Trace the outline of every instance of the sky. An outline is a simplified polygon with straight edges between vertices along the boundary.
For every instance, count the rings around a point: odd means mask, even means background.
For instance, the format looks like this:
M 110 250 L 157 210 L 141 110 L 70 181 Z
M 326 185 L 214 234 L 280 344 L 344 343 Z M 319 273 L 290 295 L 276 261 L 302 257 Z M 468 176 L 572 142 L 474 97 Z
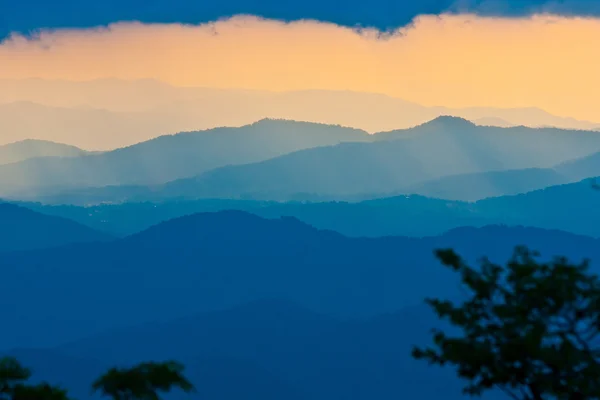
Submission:
M 436 15 L 448 12 L 461 13 L 475 13 L 486 16 L 514 17 L 527 16 L 537 13 L 551 13 L 567 16 L 600 16 L 600 2 L 596 0 L 343 0 L 230 0 L 216 1 L 194 0 L 49 0 L 0 0 L 0 35 L 5 36 L 14 31 L 23 33 L 45 28 L 87 28 L 122 21 L 138 21 L 148 23 L 172 23 L 197 24 L 242 14 L 287 21 L 312 19 L 344 26 L 374 27 L 381 30 L 393 29 L 407 25 L 418 15 L 431 14 Z
M 304 1 L 238 0 L 216 2 L 183 0 L 108 0 L 100 1 L 62 0 L 0 0 L 0 79 L 44 78 L 81 81 L 102 78 L 139 79 L 152 78 L 174 85 L 283 91 L 311 89 L 346 90 L 386 94 L 429 106 L 466 107 L 479 106 L 502 107 L 539 107 L 554 114 L 599 122 L 600 110 L 597 106 L 600 88 L 600 54 L 596 46 L 600 38 L 600 0 L 559 1 L 525 0 L 513 1 L 427 0 L 411 1 L 371 0 L 367 1 L 309 0 Z

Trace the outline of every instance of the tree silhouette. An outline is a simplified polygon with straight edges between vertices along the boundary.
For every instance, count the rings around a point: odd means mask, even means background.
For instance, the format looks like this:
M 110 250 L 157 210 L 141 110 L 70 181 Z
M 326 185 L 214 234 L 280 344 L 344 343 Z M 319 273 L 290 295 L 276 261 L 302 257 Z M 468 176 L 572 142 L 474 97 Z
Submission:
M 15 358 L 9 357 L 0 359 L 0 399 L 2 400 L 11 399 L 14 394 L 16 387 L 25 383 L 31 377 L 31 371 L 20 364 Z
M 462 333 L 451 335 L 434 329 L 434 347 L 413 349 L 413 356 L 440 365 L 450 364 L 456 366 L 458 375 L 469 382 L 464 389 L 467 394 L 478 395 L 492 388 L 499 388 L 516 400 L 552 400 L 600 399 L 600 283 L 597 277 L 589 272 L 587 262 L 573 264 L 564 258 L 556 258 L 550 262 L 538 262 L 538 254 L 521 247 L 516 249 L 512 258 L 504 268 L 484 259 L 479 270 L 471 269 L 453 250 L 440 250 L 435 253 L 443 264 L 459 273 L 470 297 L 459 305 L 446 301 L 431 299 L 427 300 L 439 317 L 450 321 Z
M 12 400 L 67 400 L 68 398 L 67 391 L 57 387 L 52 386 L 46 383 L 33 386 L 29 385 L 20 385 L 16 387 L 13 395 Z
M 29 385 L 27 382 L 31 376 L 31 371 L 23 366 L 14 358 L 10 357 L 0 359 L 0 400 L 68 400 L 67 391 L 57 387 L 44 383 L 36 385 Z
M 178 388 L 186 392 L 194 391 L 193 386 L 183 374 L 184 367 L 180 364 L 172 361 L 159 363 L 151 362 L 143 363 L 131 368 L 112 368 L 106 373 L 93 383 L 92 388 L 94 392 L 99 391 L 105 396 L 111 397 L 115 400 L 160 400 L 158 392 L 168 392 L 174 388 Z

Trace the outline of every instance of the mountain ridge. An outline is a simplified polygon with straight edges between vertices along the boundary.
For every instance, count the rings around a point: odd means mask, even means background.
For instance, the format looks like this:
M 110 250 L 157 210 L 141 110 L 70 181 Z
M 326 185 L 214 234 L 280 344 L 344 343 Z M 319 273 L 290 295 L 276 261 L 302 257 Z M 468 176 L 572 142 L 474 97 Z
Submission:
M 600 238 L 600 216 L 597 205 L 600 201 L 600 191 L 593 189 L 593 178 L 574 183 L 563 184 L 542 188 L 525 193 L 488 198 L 472 202 L 457 201 L 431 198 L 419 195 L 390 195 L 376 199 L 296 201 L 284 202 L 236 199 L 169 200 L 154 202 L 135 202 L 90 206 L 46 205 L 38 203 L 17 203 L 42 213 L 66 217 L 93 228 L 121 237 L 144 230 L 162 221 L 200 212 L 212 212 L 224 210 L 239 210 L 270 218 L 292 216 L 318 228 L 336 231 L 352 237 L 361 236 L 375 237 L 388 235 L 421 237 L 439 234 L 458 226 L 479 226 L 502 223 L 513 225 L 522 225 L 561 230 Z
M 22 251 L 56 247 L 75 243 L 108 241 L 114 239 L 111 235 L 98 231 L 67 218 L 38 213 L 27 208 L 7 203 L 0 202 L 0 247 L 0 252 L 13 251 Z
M 173 86 L 160 81 L 148 79 L 138 80 L 101 79 L 81 82 L 35 79 L 23 80 L 0 80 L 0 103 L 22 100 L 32 101 L 51 106 L 73 107 L 88 106 L 112 111 L 164 113 L 177 116 L 179 120 L 188 120 L 196 123 L 196 129 L 204 129 L 222 125 L 242 125 L 264 117 L 279 117 L 328 123 L 340 123 L 374 132 L 383 131 L 401 127 L 407 128 L 434 118 L 442 113 L 460 116 L 470 120 L 493 117 L 507 120 L 513 125 L 543 126 L 549 125 L 567 128 L 595 129 L 600 123 L 560 117 L 534 107 L 514 108 L 500 108 L 470 107 L 459 109 L 423 106 L 413 102 L 383 94 L 347 91 L 303 90 L 282 93 L 256 90 L 240 90 Z M 238 116 L 224 115 L 223 106 L 229 104 L 237 111 Z M 188 110 L 207 110 L 198 117 L 190 119 Z M 56 92 L 62 93 L 59 99 L 51 94 Z M 168 128 L 168 132 L 181 129 Z
M 221 309 L 267 297 L 285 298 L 311 310 L 340 317 L 368 317 L 422 302 L 422 297 L 454 295 L 458 281 L 434 259 L 433 249 L 451 247 L 473 261 L 485 255 L 498 262 L 507 260 L 515 245 L 529 245 L 546 257 L 557 255 L 600 261 L 599 240 L 541 229 L 498 227 L 419 238 L 402 237 L 352 238 L 330 231 L 317 229 L 294 219 L 284 218 L 273 220 L 238 212 L 217 212 L 190 216 L 162 223 L 135 235 L 111 242 L 72 244 L 67 247 L 23 252 L 0 253 L 0 263 L 3 267 L 3 278 L 0 282 L 0 306 L 8 308 L 16 295 L 20 294 L 19 313 L 5 315 L 7 328 L 0 332 L 0 339 L 9 347 L 35 347 L 72 339 L 133 324 L 183 317 L 190 314 Z M 45 323 L 52 315 L 55 322 L 50 328 Z M 35 335 L 44 325 L 44 338 Z M 431 281 L 431 273 L 436 273 L 437 280 Z M 19 317 L 28 314 L 26 322 Z
M 16 163 L 32 158 L 45 157 L 73 157 L 82 156 L 88 154 L 86 151 L 74 146 L 45 140 L 29 139 L 19 141 L 10 143 L 4 145 L 0 145 L 0 165 Z
M 205 198 L 238 198 L 249 196 L 263 200 L 286 200 L 296 193 L 311 193 L 336 197 L 369 193 L 402 192 L 432 180 L 463 174 L 490 173 L 494 171 L 517 169 L 549 169 L 578 153 L 587 156 L 600 144 L 599 134 L 586 131 L 574 132 L 552 129 L 508 128 L 482 128 L 465 119 L 454 117 L 439 117 L 434 120 L 411 129 L 374 134 L 374 142 L 342 143 L 325 147 L 306 149 L 250 164 L 217 168 L 196 177 L 169 182 L 161 189 L 164 198 L 172 197 Z M 547 171 L 544 180 L 551 184 L 562 183 L 558 172 Z M 490 195 L 511 194 L 515 192 L 491 191 Z M 526 181 L 521 186 L 526 190 L 540 188 L 528 186 Z M 539 138 L 544 133 L 548 138 Z M 454 154 L 462 154 L 459 159 Z
M 193 176 L 216 167 L 260 161 L 300 149 L 338 143 L 343 140 L 368 140 L 368 134 L 364 131 L 332 125 L 264 120 L 258 123 L 238 128 L 217 128 L 209 130 L 166 135 L 144 142 L 107 152 L 69 159 L 46 158 L 29 160 L 0 167 L 0 194 L 5 196 L 10 193 L 25 193 L 54 188 L 65 190 L 76 187 L 142 184 L 157 184 L 183 177 Z

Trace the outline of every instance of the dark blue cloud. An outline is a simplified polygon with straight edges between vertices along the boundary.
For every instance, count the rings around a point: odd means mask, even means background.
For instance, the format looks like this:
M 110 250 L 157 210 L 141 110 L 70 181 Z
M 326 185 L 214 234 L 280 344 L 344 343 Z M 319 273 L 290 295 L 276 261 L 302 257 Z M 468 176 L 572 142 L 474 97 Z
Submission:
M 469 11 L 484 15 L 524 16 L 539 11 L 547 11 L 563 15 L 600 16 L 600 0 L 411 0 L 0 0 L 0 37 L 4 37 L 10 32 L 28 33 L 43 28 L 86 27 L 104 25 L 119 21 L 135 21 L 162 23 L 188 23 L 193 24 L 210 21 L 237 14 L 249 14 L 288 21 L 306 18 L 330 22 L 346 26 L 376 27 L 385 30 L 406 25 L 418 14 L 438 14 L 445 11 L 460 12 Z

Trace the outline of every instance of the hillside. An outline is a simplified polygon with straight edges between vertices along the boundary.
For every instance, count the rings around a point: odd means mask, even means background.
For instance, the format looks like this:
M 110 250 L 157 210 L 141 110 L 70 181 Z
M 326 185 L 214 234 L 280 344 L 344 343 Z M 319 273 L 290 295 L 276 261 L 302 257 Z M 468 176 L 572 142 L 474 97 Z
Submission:
M 455 295 L 457 289 L 451 273 L 440 266 L 433 257 L 433 249 L 450 246 L 471 259 L 486 255 L 497 261 L 506 260 L 515 245 L 527 244 L 540 251 L 546 257 L 557 254 L 600 261 L 598 240 L 561 232 L 526 228 L 494 227 L 459 229 L 440 236 L 421 239 L 398 237 L 368 239 L 349 238 L 333 232 L 317 230 L 293 218 L 269 220 L 238 211 L 224 211 L 216 213 L 196 214 L 168 221 L 135 235 L 114 242 L 73 245 L 63 248 L 0 255 L 4 275 L 0 285 L 0 306 L 13 311 L 14 296 L 20 295 L 19 308 L 5 316 L 6 324 L 0 339 L 7 346 L 32 346 L 47 345 L 122 326 L 185 316 L 198 312 L 216 310 L 267 297 L 280 297 L 317 312 L 352 317 L 371 316 L 419 303 L 428 295 Z M 45 322 L 50 316 L 54 322 L 50 327 Z M 44 331 L 43 338 L 34 333 Z M 24 322 L 21 315 L 29 315 Z
M 234 400 L 241 398 L 280 399 L 372 399 L 373 394 L 382 399 L 393 399 L 403 395 L 412 398 L 435 399 L 443 392 L 445 399 L 461 400 L 459 382 L 450 371 L 433 368 L 410 359 L 411 345 L 426 343 L 429 328 L 439 325 L 424 305 L 362 320 L 342 320 L 312 312 L 287 301 L 278 299 L 264 299 L 220 311 L 190 315 L 185 318 L 130 327 L 85 338 L 46 350 L 11 351 L 33 367 L 39 377 L 65 383 L 81 400 L 90 398 L 86 386 L 98 373 L 99 366 L 114 363 L 128 364 L 148 359 L 178 359 L 186 364 L 188 375 L 200 391 L 191 398 Z M 423 386 L 424 379 L 431 383 Z
M 435 192 L 450 192 L 450 198 L 454 199 L 465 191 L 460 182 L 437 183 L 435 188 L 417 186 L 424 182 L 454 175 L 471 174 L 495 171 L 526 169 L 516 181 L 514 176 L 498 178 L 492 174 L 480 176 L 477 189 L 472 195 L 461 195 L 462 200 L 480 199 L 482 195 L 512 194 L 564 182 L 558 173 L 538 169 L 549 168 L 571 156 L 588 154 L 600 145 L 600 135 L 592 132 L 572 132 L 549 129 L 479 127 L 463 119 L 452 117 L 442 117 L 409 130 L 375 134 L 375 143 L 343 143 L 338 145 L 300 151 L 257 163 L 219 168 L 193 178 L 167 183 L 154 194 L 155 198 L 183 197 L 190 198 L 248 198 L 285 201 L 304 193 L 335 198 L 363 194 L 399 192 L 437 196 Z M 474 182 L 464 182 L 468 186 Z
M 389 198 L 356 202 L 287 202 L 283 203 L 270 201 L 208 199 L 202 200 L 129 203 L 83 207 L 64 205 L 53 206 L 36 203 L 18 203 L 39 212 L 65 217 L 99 230 L 121 237 L 142 231 L 154 225 L 167 220 L 195 213 L 229 210 L 240 210 L 268 218 L 277 218 L 285 216 L 292 216 L 320 229 L 328 229 L 352 236 L 384 236 L 388 235 L 415 236 L 435 235 L 458 226 L 471 225 L 480 226 L 498 221 L 490 219 L 478 212 L 474 205 L 465 203 L 414 196 L 398 196 Z
M 247 198 L 265 200 L 287 200 L 299 198 L 324 198 L 340 200 L 355 196 L 378 197 L 386 193 L 412 193 L 430 195 L 450 191 L 448 197 L 465 200 L 474 200 L 491 195 L 512 194 L 542 187 L 540 181 L 545 184 L 568 183 L 547 171 L 539 182 L 537 176 L 526 178 L 533 173 L 525 170 L 519 180 L 482 176 L 470 194 L 459 195 L 465 191 L 451 183 L 438 182 L 433 189 L 425 187 L 421 193 L 418 185 L 450 176 L 516 170 L 546 169 L 569 160 L 585 157 L 600 149 L 600 135 L 590 131 L 566 131 L 550 128 L 543 129 L 482 127 L 460 118 L 444 116 L 410 129 L 380 133 L 370 136 L 363 131 L 335 126 L 287 121 L 264 120 L 241 128 L 227 128 L 165 136 L 133 146 L 89 157 L 72 159 L 35 159 L 0 167 L 0 192 L 11 198 L 82 204 L 112 202 L 156 200 L 175 198 Z
M 87 154 L 85 151 L 73 146 L 41 140 L 24 140 L 22 141 L 0 146 L 0 165 L 18 162 L 33 158 L 42 157 L 72 157 L 81 156 Z
M 551 227 L 596 237 L 600 237 L 600 210 L 597 205 L 600 200 L 600 190 L 594 187 L 596 179 L 587 179 L 576 183 L 554 186 L 524 194 L 482 200 L 476 204 L 480 211 L 495 218 L 502 218 L 509 222 L 521 220 L 523 224 L 542 227 Z
M 277 399 L 276 394 L 289 396 L 293 399 L 371 399 L 374 394 L 380 399 L 392 399 L 402 395 L 432 399 L 444 391 L 444 398 L 461 399 L 458 380 L 451 373 L 410 360 L 411 345 L 426 343 L 429 328 L 438 324 L 425 306 L 419 306 L 363 320 L 340 320 L 309 311 L 285 300 L 265 299 L 221 311 L 197 314 L 166 322 L 132 327 L 83 339 L 52 349 L 52 355 L 61 354 L 63 358 L 91 360 L 102 360 L 106 365 L 110 362 L 130 363 L 146 359 L 163 359 L 176 358 L 186 363 L 191 378 L 200 388 L 199 398 L 237 400 L 241 389 L 228 388 L 223 384 L 235 376 L 236 383 L 247 391 L 243 397 Z M 70 363 L 64 362 L 63 378 L 54 380 L 69 382 Z M 81 362 L 82 371 L 95 369 Z M 431 382 L 425 389 L 421 383 L 428 378 Z
M 232 164 L 242 164 L 260 161 L 305 148 L 335 144 L 345 141 L 357 141 L 369 139 L 366 132 L 344 127 L 287 121 L 263 120 L 254 124 L 238 128 L 219 128 L 207 131 L 190 132 L 164 136 L 128 147 L 86 157 L 63 159 L 48 158 L 27 160 L 20 163 L 0 166 L 0 193 L 5 195 L 13 193 L 35 194 L 44 190 L 53 191 L 70 188 L 115 185 L 144 185 L 157 184 L 181 178 L 197 175 L 207 170 Z
M 354 175 L 363 178 L 352 180 L 345 177 L 345 172 L 335 174 L 300 177 L 293 170 L 294 180 L 281 177 L 285 171 L 262 167 L 263 163 L 255 166 L 246 165 L 241 168 L 220 168 L 195 178 L 178 180 L 162 185 L 149 186 L 131 185 L 61 189 L 57 188 L 34 193 L 20 193 L 13 196 L 16 200 L 35 202 L 51 205 L 67 205 L 86 206 L 148 202 L 186 202 L 218 199 L 222 201 L 232 200 L 278 202 L 356 202 L 398 196 L 419 196 L 454 201 L 473 202 L 493 197 L 521 194 L 554 186 L 578 182 L 575 174 L 564 173 L 563 163 L 555 168 L 536 168 L 514 169 L 448 175 L 405 186 L 381 180 L 373 182 L 357 167 Z M 580 175 L 587 177 L 600 173 L 592 168 L 586 168 Z M 344 189 L 341 193 L 331 189 L 353 185 L 358 192 Z M 266 164 L 280 166 L 276 160 L 269 160 Z M 255 185 L 256 176 L 260 176 L 261 181 Z M 386 182 L 396 189 L 386 188 Z M 374 173 L 382 171 L 376 167 Z M 296 191 L 302 189 L 314 191 Z
M 99 242 L 111 240 L 111 236 L 92 229 L 65 218 L 37 213 L 26 208 L 0 202 L 0 252 L 48 248 L 75 243 L 92 242 Z
M 484 199 L 471 203 L 431 198 L 414 195 L 392 196 L 378 199 L 358 201 L 298 201 L 286 202 L 215 199 L 130 203 L 84 207 L 64 205 L 45 205 L 37 203 L 18 203 L 39 212 L 65 217 L 96 229 L 121 237 L 141 231 L 166 220 L 195 213 L 228 210 L 241 210 L 269 218 L 292 216 L 318 228 L 332 230 L 351 236 L 423 236 L 436 235 L 460 226 L 480 226 L 492 224 L 520 225 L 563 230 L 579 234 L 600 237 L 600 191 L 592 188 L 593 181 L 585 180 L 577 183 L 553 186 L 523 194 Z M 452 177 L 460 180 L 464 193 L 469 194 L 480 188 L 467 176 Z M 544 184 L 545 170 L 532 170 L 530 177 L 539 184 Z M 511 180 L 511 171 L 496 173 L 502 182 L 510 184 L 519 183 L 519 179 Z
M 478 201 L 486 198 L 520 194 L 552 186 L 572 182 L 570 178 L 551 168 L 529 168 L 525 169 L 472 173 L 447 176 L 411 186 L 403 190 L 407 194 L 417 194 L 423 196 L 441 199 L 464 201 Z
M 600 176 L 600 152 L 577 159 L 571 160 L 564 162 L 554 168 L 558 171 L 558 172 L 572 180 L 579 180 L 592 177 Z

